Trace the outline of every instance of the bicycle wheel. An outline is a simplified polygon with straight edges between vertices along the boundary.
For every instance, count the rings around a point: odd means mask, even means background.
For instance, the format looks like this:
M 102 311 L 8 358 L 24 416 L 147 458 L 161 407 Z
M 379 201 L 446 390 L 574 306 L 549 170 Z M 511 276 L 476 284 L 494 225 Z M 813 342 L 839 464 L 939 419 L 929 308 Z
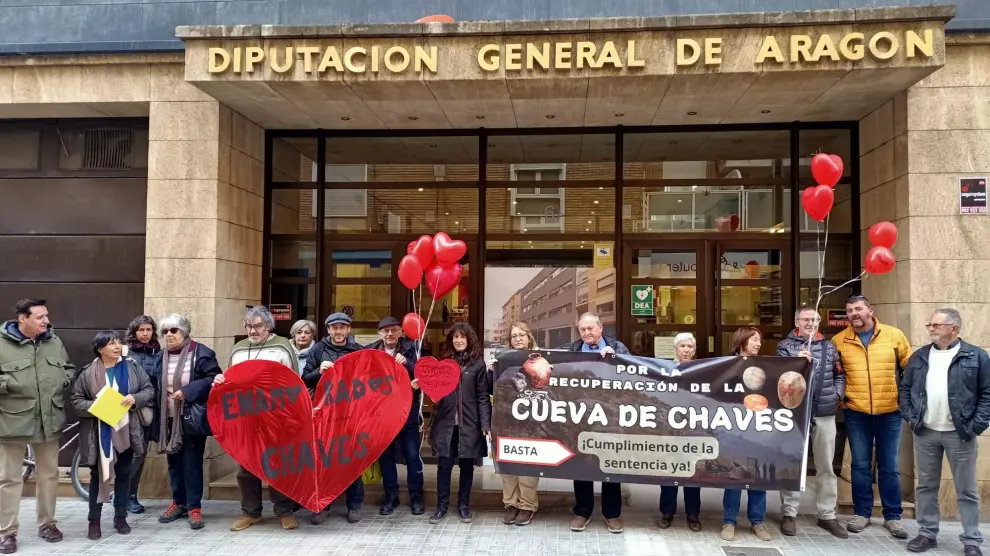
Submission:
M 77 449 L 72 460 L 70 475 L 74 489 L 79 497 L 86 501 L 89 501 L 89 496 L 88 485 L 84 485 L 79 475 L 79 470 L 81 458 L 80 452 Z
M 29 444 L 27 447 L 25 456 L 23 462 L 22 476 L 24 481 L 28 479 L 34 471 L 35 465 L 35 457 L 33 447 Z

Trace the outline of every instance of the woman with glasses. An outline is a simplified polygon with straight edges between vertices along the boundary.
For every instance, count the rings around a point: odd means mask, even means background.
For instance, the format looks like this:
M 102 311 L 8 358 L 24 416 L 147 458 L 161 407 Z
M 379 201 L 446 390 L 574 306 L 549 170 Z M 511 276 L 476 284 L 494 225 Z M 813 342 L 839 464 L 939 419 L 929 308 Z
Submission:
M 764 522 L 766 511 L 766 501 L 767 495 L 765 490 L 748 490 L 747 497 L 747 517 L 750 522 L 753 533 L 762 541 L 769 541 L 773 538 L 769 529 Z M 742 493 L 742 489 L 724 489 L 723 499 L 724 522 L 721 533 L 721 538 L 726 541 L 734 540 L 738 514 L 740 509 Z M 762 346 L 762 333 L 756 327 L 742 327 L 734 332 L 732 339 L 733 350 L 732 354 L 736 356 L 757 356 Z
M 470 496 L 473 483 L 474 469 L 489 452 L 487 436 L 490 430 L 492 408 L 488 385 L 489 377 L 483 357 L 483 348 L 474 329 L 466 323 L 456 323 L 449 331 L 440 349 L 444 359 L 453 359 L 461 369 L 459 385 L 452 393 L 435 403 L 434 415 L 429 433 L 433 454 L 439 459 L 437 469 L 437 492 L 438 506 L 429 521 L 434 524 L 440 523 L 447 515 L 451 492 L 451 477 L 453 466 L 457 464 L 461 473 L 457 501 L 459 518 L 464 523 L 469 523 L 474 519 L 470 507 Z
M 186 404 L 206 405 L 214 378 L 221 372 L 214 351 L 191 339 L 191 323 L 183 315 L 173 314 L 161 319 L 160 331 L 165 343 L 161 358 L 157 361 L 152 379 L 156 387 L 155 397 L 158 402 L 151 428 L 152 440 L 158 442 L 160 453 L 166 453 L 173 501 L 158 519 L 159 523 L 168 523 L 187 517 L 191 529 L 201 529 L 204 525 L 201 510 L 201 502 L 203 491 L 203 458 L 207 436 L 198 433 L 207 428 L 206 424 L 199 422 L 184 423 L 184 412 Z M 205 416 L 205 412 L 196 411 L 189 416 Z
M 70 398 L 73 408 L 79 417 L 79 444 L 80 464 L 90 467 L 88 531 L 87 538 L 97 540 L 102 537 L 100 520 L 103 506 L 113 492 L 114 528 L 120 534 L 128 534 L 132 530 L 126 520 L 132 462 L 136 454 L 144 455 L 146 444 L 136 411 L 151 405 L 154 389 L 148 376 L 134 360 L 122 357 L 122 339 L 118 333 L 110 330 L 97 333 L 92 342 L 95 359 L 77 375 Z M 116 390 L 123 396 L 122 404 L 128 408 L 127 423 L 119 429 L 101 421 L 89 413 L 98 395 L 105 388 Z
M 663 485 L 661 489 L 659 505 L 660 515 L 657 522 L 659 529 L 667 529 L 671 527 L 677 508 L 678 486 L 670 485 Z M 700 520 L 701 500 L 701 489 L 697 487 L 683 487 L 688 529 L 694 532 L 700 532 L 703 528 Z M 674 362 L 678 365 L 684 362 L 693 360 L 696 354 L 697 346 L 695 337 L 690 333 L 680 333 L 674 339 L 675 353 Z
M 503 486 L 503 502 L 506 509 L 503 518 L 503 522 L 508 525 L 526 526 L 531 523 L 538 508 L 538 496 L 537 491 L 540 477 L 531 477 L 504 475 L 500 475 Z M 518 322 L 511 325 L 509 347 L 514 350 L 538 350 L 535 338 L 528 325 L 522 322 Z M 488 363 L 488 370 L 493 371 L 498 359 L 507 349 L 497 353 Z M 491 385 L 495 382 L 494 377 L 490 381 Z

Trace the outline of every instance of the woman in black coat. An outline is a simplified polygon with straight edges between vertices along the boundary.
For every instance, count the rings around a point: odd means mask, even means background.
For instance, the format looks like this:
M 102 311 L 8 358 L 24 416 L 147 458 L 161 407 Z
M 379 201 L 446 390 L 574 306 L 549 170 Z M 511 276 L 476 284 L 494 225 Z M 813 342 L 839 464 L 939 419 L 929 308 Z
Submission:
M 430 523 L 439 523 L 447 516 L 451 492 L 451 473 L 455 462 L 460 467 L 460 479 L 457 504 L 460 520 L 466 524 L 474 520 L 470 508 L 470 496 L 473 483 L 474 468 L 490 452 L 487 437 L 490 428 L 492 412 L 491 399 L 489 395 L 489 375 L 483 357 L 483 349 L 476 333 L 470 325 L 458 322 L 451 328 L 441 348 L 442 358 L 457 361 L 461 371 L 458 389 L 436 403 L 429 435 L 433 453 L 439 460 L 437 471 L 438 504 L 436 510 L 430 518 Z
M 165 348 L 157 361 L 152 379 L 155 389 L 156 409 L 151 427 L 150 440 L 158 442 L 159 451 L 166 454 L 173 502 L 158 518 L 159 523 L 168 523 L 187 517 L 191 529 L 201 529 L 204 525 L 201 509 L 201 501 L 204 488 L 203 475 L 203 459 L 207 437 L 202 431 L 208 432 L 205 409 L 214 379 L 221 371 L 214 350 L 191 339 L 191 323 L 182 315 L 174 314 L 163 318 L 160 323 L 160 331 L 165 341 Z M 185 408 L 191 404 L 203 410 L 188 413 L 196 419 L 184 419 Z
M 141 315 L 133 320 L 128 327 L 126 335 L 127 357 L 133 360 L 149 377 L 153 376 L 156 364 L 161 357 L 161 350 L 156 329 L 156 324 L 153 318 L 147 315 Z M 130 499 L 128 501 L 128 512 L 135 514 L 142 514 L 146 508 L 138 501 L 138 492 L 147 452 L 146 444 L 140 455 L 135 451 L 131 473 Z M 145 445 L 150 434 L 150 425 L 145 427 L 143 436 Z M 150 407 L 153 411 L 157 400 L 152 400 Z

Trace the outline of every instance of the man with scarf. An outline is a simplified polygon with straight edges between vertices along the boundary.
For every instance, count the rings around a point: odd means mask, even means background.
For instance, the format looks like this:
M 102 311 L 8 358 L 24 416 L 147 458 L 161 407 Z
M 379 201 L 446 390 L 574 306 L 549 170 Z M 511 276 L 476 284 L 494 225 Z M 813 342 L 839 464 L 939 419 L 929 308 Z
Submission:
M 89 513 L 88 539 L 95 540 L 102 538 L 100 520 L 103 504 L 108 502 L 111 490 L 114 494 L 114 527 L 119 534 L 128 534 L 131 529 L 126 519 L 133 456 L 145 452 L 144 432 L 134 411 L 151 405 L 154 395 L 154 389 L 148 376 L 133 360 L 122 358 L 122 345 L 118 335 L 111 331 L 102 331 L 95 336 L 92 343 L 95 360 L 82 370 L 75 381 L 70 399 L 74 410 L 79 416 L 79 451 L 82 465 L 90 466 Z M 121 403 L 129 408 L 119 424 L 112 426 L 89 413 L 98 396 L 104 388 L 115 390 L 124 398 Z
M 380 515 L 392 515 L 399 505 L 399 495 L 398 472 L 396 466 L 396 455 L 400 450 L 407 467 L 407 484 L 410 495 L 410 504 L 413 515 L 421 515 L 426 512 L 423 497 L 423 464 L 420 453 L 421 447 L 422 403 L 421 394 L 414 382 L 412 403 L 407 422 L 390 445 L 378 459 L 381 468 L 385 497 L 379 512 Z M 380 340 L 368 346 L 369 349 L 382 350 L 395 358 L 398 363 L 405 366 L 411 380 L 415 380 L 414 369 L 417 360 L 415 342 L 402 336 L 401 323 L 394 317 L 387 317 L 379 322 L 379 334 Z
M 361 345 L 357 344 L 350 335 L 351 325 L 351 318 L 343 313 L 332 313 L 325 321 L 328 335 L 313 347 L 309 354 L 303 373 L 303 379 L 309 390 L 315 390 L 323 374 L 329 370 L 332 372 L 334 362 L 344 355 L 364 349 Z M 361 508 L 364 497 L 364 489 L 362 478 L 358 477 L 345 491 L 347 512 L 346 518 L 349 523 L 358 523 L 361 519 Z M 329 516 L 330 505 L 312 516 L 311 522 L 316 525 L 324 523 Z

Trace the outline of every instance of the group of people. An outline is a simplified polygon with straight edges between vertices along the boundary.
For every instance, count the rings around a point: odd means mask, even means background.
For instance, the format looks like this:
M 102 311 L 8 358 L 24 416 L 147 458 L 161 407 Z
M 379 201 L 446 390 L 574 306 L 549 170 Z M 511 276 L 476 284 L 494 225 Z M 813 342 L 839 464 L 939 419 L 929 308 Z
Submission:
M 957 309 L 936 309 L 925 326 L 932 343 L 913 352 L 902 330 L 879 322 L 867 297 L 855 294 L 846 300 L 847 327 L 828 341 L 817 330 L 821 318 L 814 308 L 802 308 L 795 313 L 795 328 L 776 347 L 777 356 L 806 357 L 812 364 L 812 426 L 809 438 L 816 471 L 814 486 L 818 525 L 840 539 L 871 526 L 874 501 L 873 461 L 875 456 L 884 527 L 896 540 L 910 537 L 902 522 L 902 493 L 898 466 L 902 421 L 913 429 L 915 462 L 918 474 L 915 509 L 920 532 L 906 544 L 910 552 L 924 552 L 937 546 L 940 516 L 939 495 L 944 455 L 951 469 L 963 531 L 960 536 L 965 556 L 980 556 L 982 539 L 979 529 L 979 492 L 976 480 L 978 437 L 990 426 L 990 358 L 985 351 L 959 338 L 963 322 Z M 836 448 L 836 418 L 841 412 L 849 440 L 854 516 L 843 526 L 836 517 L 838 482 L 832 466 Z M 766 490 L 747 491 L 747 516 L 754 534 L 763 541 L 773 538 L 766 524 Z M 734 540 L 742 491 L 727 488 L 723 495 L 722 539 Z M 733 334 L 733 355 L 756 356 L 762 347 L 762 333 L 755 327 L 742 327 Z M 794 537 L 801 492 L 780 492 L 782 510 L 781 533 Z M 661 487 L 659 528 L 670 528 L 677 508 L 678 486 Z M 700 531 L 700 488 L 684 487 L 684 502 L 689 530 Z M 694 336 L 682 333 L 675 338 L 675 362 L 692 360 L 697 349 Z
M 63 540 L 55 521 L 59 439 L 65 423 L 65 391 L 80 421 L 79 447 L 83 464 L 91 468 L 88 539 L 100 539 L 102 506 L 113 496 L 115 531 L 129 534 L 127 515 L 146 511 L 136 496 L 150 444 L 166 456 L 173 500 L 157 520 L 165 524 L 185 518 L 192 529 L 202 529 L 203 459 L 209 429 L 205 408 L 211 388 L 225 380 L 214 350 L 192 339 L 191 321 L 179 314 L 165 316 L 158 324 L 148 315 L 135 318 L 124 337 L 113 331 L 99 332 L 92 341 L 93 361 L 77 371 L 51 327 L 45 301 L 30 299 L 17 303 L 16 317 L 0 327 L 0 554 L 16 553 L 19 505 L 23 483 L 20 464 L 28 444 L 35 448 L 39 536 L 50 543 Z M 914 352 L 901 330 L 879 323 L 868 300 L 860 295 L 846 300 L 848 327 L 828 341 L 818 332 L 819 316 L 811 307 L 797 311 L 794 330 L 777 346 L 776 355 L 807 358 L 813 365 L 813 422 L 810 439 L 815 462 L 818 525 L 840 539 L 871 526 L 874 448 L 885 527 L 895 539 L 908 539 L 903 525 L 898 460 L 902 419 L 913 429 L 918 481 L 915 506 L 920 532 L 906 547 L 920 553 L 937 546 L 942 458 L 947 457 L 953 475 L 964 532 L 965 556 L 980 555 L 979 498 L 976 480 L 977 438 L 990 424 L 990 356 L 959 338 L 963 320 L 955 309 L 938 309 L 926 326 L 933 343 Z M 297 372 L 311 389 L 341 356 L 364 349 L 384 350 L 409 371 L 413 395 L 408 421 L 379 460 L 385 494 L 378 514 L 391 515 L 399 506 L 398 456 L 406 462 L 411 514 L 425 514 L 421 457 L 422 398 L 413 375 L 418 349 L 402 334 L 400 321 L 390 316 L 379 323 L 379 341 L 365 347 L 354 341 L 349 316 L 337 312 L 325 318 L 326 336 L 320 340 L 313 321 L 296 321 L 287 339 L 276 335 L 274 318 L 264 306 L 248 309 L 243 324 L 248 337 L 233 347 L 227 367 L 252 359 L 274 360 Z M 439 351 L 442 358 L 455 360 L 461 371 L 459 387 L 435 404 L 428 438 L 437 459 L 437 505 L 429 521 L 440 524 L 449 512 L 453 467 L 460 468 L 456 514 L 463 523 L 473 520 L 470 501 L 475 469 L 489 453 L 494 365 L 499 354 L 485 362 L 482 343 L 471 326 L 461 323 L 451 326 Z M 831 465 L 835 452 L 836 418 L 841 408 L 850 442 L 855 515 L 845 526 L 836 519 L 837 479 Z M 532 522 L 538 507 L 538 477 L 503 476 L 504 523 L 525 526 Z M 603 355 L 630 353 L 622 342 L 604 334 L 601 318 L 588 312 L 577 321 L 578 339 L 569 349 Z M 242 514 L 230 528 L 236 532 L 262 521 L 262 480 L 242 467 L 237 474 Z M 88 412 L 99 392 L 107 387 L 119 391 L 128 410 L 125 419 L 112 428 Z M 594 483 L 574 480 L 573 532 L 586 530 L 594 512 Z M 609 532 L 622 533 L 620 483 L 602 483 L 602 514 Z M 767 491 L 747 490 L 747 516 L 754 534 L 764 541 L 773 537 L 765 523 Z M 284 529 L 296 529 L 299 505 L 275 489 L 269 488 L 273 510 Z M 745 326 L 733 334 L 733 355 L 756 356 L 763 346 L 759 329 Z M 733 540 L 743 491 L 725 489 L 722 539 Z M 781 492 L 783 535 L 795 535 L 800 492 Z M 661 487 L 659 528 L 671 528 L 677 509 L 678 486 Z M 345 490 L 346 521 L 359 522 L 365 493 L 361 477 Z M 688 529 L 702 531 L 700 488 L 683 488 Z M 538 349 L 532 331 L 521 321 L 510 328 L 510 349 Z M 675 337 L 675 364 L 694 359 L 697 346 L 692 334 Z M 329 506 L 311 517 L 312 524 L 323 524 L 331 514 Z

